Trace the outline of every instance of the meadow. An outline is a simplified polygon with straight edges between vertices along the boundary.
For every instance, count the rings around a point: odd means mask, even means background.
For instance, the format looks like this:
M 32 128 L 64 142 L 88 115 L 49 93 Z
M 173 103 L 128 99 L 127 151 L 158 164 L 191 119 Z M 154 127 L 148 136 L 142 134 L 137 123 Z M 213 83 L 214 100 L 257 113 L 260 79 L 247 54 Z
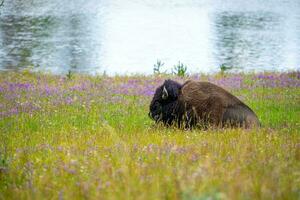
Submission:
M 188 77 L 180 77 L 172 75 L 132 76 L 119 76 L 111 77 L 104 75 L 94 76 L 71 74 L 66 76 L 41 73 L 32 73 L 26 70 L 21 72 L 0 72 L 0 199 L 173 199 L 193 200 L 208 199 L 300 199 L 300 72 L 277 73 L 279 72 L 239 74 L 230 73 L 209 75 L 195 74 Z M 262 124 L 262 128 L 250 130 L 237 129 L 181 130 L 174 127 L 167 128 L 155 123 L 148 117 L 149 105 L 156 88 L 168 78 L 183 82 L 188 79 L 214 82 L 230 91 L 252 108 L 258 116 Z

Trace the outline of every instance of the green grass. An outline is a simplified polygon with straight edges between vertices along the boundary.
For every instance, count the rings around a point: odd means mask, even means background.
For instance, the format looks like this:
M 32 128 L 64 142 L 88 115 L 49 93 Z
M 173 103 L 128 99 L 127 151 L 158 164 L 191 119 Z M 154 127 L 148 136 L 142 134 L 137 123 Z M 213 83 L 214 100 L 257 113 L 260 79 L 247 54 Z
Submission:
M 7 88 L 0 93 L 1 110 L 10 109 L 28 102 L 40 108 L 31 112 L 21 112 L 17 114 L 0 118 L 0 199 L 182 199 L 186 200 L 215 199 L 300 199 L 300 87 L 281 87 L 229 88 L 230 91 L 242 99 L 257 113 L 262 124 L 262 128 L 255 130 L 229 129 L 219 130 L 197 130 L 188 131 L 156 125 L 147 116 L 151 96 L 135 95 L 126 92 L 122 94 L 112 91 L 130 80 L 138 80 L 142 85 L 144 80 L 152 80 L 156 85 L 166 77 L 103 77 L 95 77 L 75 75 L 71 80 L 59 81 L 62 77 L 45 74 L 13 73 L 2 72 L 0 76 L 0 86 L 9 83 L 31 83 L 34 87 L 29 90 L 18 89 L 11 91 Z M 40 93 L 46 85 L 61 89 L 61 93 L 49 95 Z M 84 90 L 68 90 L 78 83 L 92 84 Z M 61 101 L 69 96 L 75 101 L 70 104 L 61 102 L 55 103 L 57 99 Z M 243 76 L 248 86 L 252 84 L 251 74 Z M 20 94 L 16 98 L 13 94 Z

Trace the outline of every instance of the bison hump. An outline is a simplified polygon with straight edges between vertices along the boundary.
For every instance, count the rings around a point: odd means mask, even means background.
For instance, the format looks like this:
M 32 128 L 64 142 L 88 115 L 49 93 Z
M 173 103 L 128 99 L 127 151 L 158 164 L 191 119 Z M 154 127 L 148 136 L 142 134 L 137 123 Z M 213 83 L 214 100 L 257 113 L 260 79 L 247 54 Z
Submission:
M 199 103 L 209 99 L 211 99 L 211 97 L 217 97 L 221 100 L 222 106 L 226 107 L 229 106 L 239 104 L 243 104 L 239 99 L 224 89 L 216 85 L 209 82 L 205 82 L 187 81 L 183 86 L 181 90 L 183 98 L 186 102 L 188 102 L 193 101 L 195 104 L 195 101 L 199 102 Z
M 181 90 L 182 98 L 183 101 L 187 103 L 191 103 L 193 105 L 200 103 L 207 100 L 208 99 L 210 95 L 204 91 L 201 87 L 199 87 L 200 85 L 193 81 L 190 81 L 186 84 L 185 84 Z

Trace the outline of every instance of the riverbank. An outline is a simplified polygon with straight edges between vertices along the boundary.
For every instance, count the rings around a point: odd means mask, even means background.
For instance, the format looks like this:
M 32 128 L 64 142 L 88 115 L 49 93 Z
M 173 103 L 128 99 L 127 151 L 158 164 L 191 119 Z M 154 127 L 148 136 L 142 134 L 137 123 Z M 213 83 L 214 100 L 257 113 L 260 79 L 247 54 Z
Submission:
M 283 73 L 194 75 L 183 78 L 168 75 L 146 76 L 91 76 L 72 74 L 68 76 L 56 76 L 48 74 L 31 73 L 26 71 L 18 73 L 8 72 L 0 72 L 0 199 L 29 199 L 54 198 L 79 199 L 83 198 L 94 199 L 193 199 L 201 198 L 226 199 L 299 199 L 300 149 L 300 126 L 299 122 L 300 110 L 300 72 Z M 218 84 L 235 94 L 255 111 L 262 123 L 262 128 L 258 130 L 201 130 L 185 131 L 174 128 L 167 128 L 155 125 L 147 116 L 149 103 L 155 90 L 167 77 L 183 82 L 188 79 L 209 81 Z

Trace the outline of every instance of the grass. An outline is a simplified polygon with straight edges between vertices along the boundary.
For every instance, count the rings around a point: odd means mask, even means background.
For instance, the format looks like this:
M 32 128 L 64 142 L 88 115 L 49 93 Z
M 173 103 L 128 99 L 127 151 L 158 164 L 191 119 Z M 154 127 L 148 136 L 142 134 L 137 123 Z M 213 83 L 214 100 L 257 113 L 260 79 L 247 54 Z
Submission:
M 219 75 L 194 75 L 189 78 L 197 80 L 208 80 L 224 87 L 248 104 L 258 115 L 262 124 L 262 128 L 255 130 L 229 129 L 219 130 L 197 130 L 187 131 L 155 125 L 147 116 L 149 104 L 154 90 L 168 77 L 183 82 L 185 79 L 166 75 L 152 76 L 123 76 L 117 77 L 74 75 L 70 78 L 46 74 L 23 72 L 0 72 L 0 199 L 182 199 L 186 200 L 211 199 L 300 199 L 300 85 L 299 72 L 287 73 L 241 74 L 228 74 L 224 77 Z

